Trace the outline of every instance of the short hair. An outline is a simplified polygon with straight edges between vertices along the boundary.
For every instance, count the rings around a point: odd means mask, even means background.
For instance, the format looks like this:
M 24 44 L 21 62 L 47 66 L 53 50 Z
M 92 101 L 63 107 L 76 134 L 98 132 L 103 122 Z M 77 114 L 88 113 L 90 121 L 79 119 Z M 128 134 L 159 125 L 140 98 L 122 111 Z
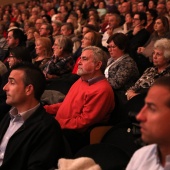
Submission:
M 168 90 L 169 90 L 170 93 L 170 77 L 164 76 L 159 78 L 153 83 L 152 87 L 155 86 L 160 86 L 164 87 Z M 169 107 L 170 109 L 170 97 L 166 103 L 167 107 Z
M 74 28 L 73 24 L 69 22 L 70 23 L 65 23 L 61 26 L 66 26 L 67 31 L 68 30 L 71 30 L 71 34 L 75 33 L 74 32 Z
M 53 32 L 53 28 L 51 24 L 47 23 L 42 23 L 42 25 L 40 26 L 45 25 L 46 26 L 46 30 L 47 30 L 51 31 L 49 33 L 51 36 Z
M 11 71 L 16 70 L 22 70 L 24 73 L 23 81 L 25 86 L 28 86 L 30 83 L 34 88 L 34 95 L 35 99 L 39 101 L 45 89 L 46 84 L 46 80 L 44 75 L 40 69 L 31 63 L 18 63 L 12 67 L 11 70 Z
M 112 40 L 116 46 L 121 50 L 125 52 L 123 53 L 128 53 L 129 51 L 129 40 L 127 36 L 125 34 L 121 33 L 116 33 L 112 35 L 111 35 L 107 41 L 107 43 L 110 43 Z
M 114 16 L 115 16 L 117 22 L 120 27 L 121 20 L 121 16 L 119 14 L 115 13 L 111 13 L 109 16 L 109 17 Z
M 93 53 L 94 61 L 101 61 L 102 63 L 101 68 L 100 69 L 103 74 L 104 74 L 105 69 L 107 65 L 108 57 L 106 53 L 100 48 L 95 46 L 87 46 L 89 47 L 85 47 L 82 51 L 82 52 L 87 50 L 91 50 Z
M 140 21 L 144 20 L 143 26 L 145 26 L 147 23 L 147 17 L 145 12 L 137 12 L 133 14 L 135 15 L 139 15 L 139 17 Z
M 149 9 L 147 10 L 153 18 L 154 22 L 155 20 L 158 16 L 156 9 Z
M 162 38 L 162 39 L 157 40 L 154 45 L 154 48 L 156 48 L 160 49 L 164 51 L 164 55 L 165 59 L 166 59 L 170 60 L 170 40 L 166 38 Z
M 60 35 L 56 36 L 55 42 L 56 41 L 58 41 L 60 45 L 61 48 L 63 48 L 63 52 L 68 53 L 72 53 L 73 47 L 73 43 L 71 39 L 70 38 L 63 35 Z
M 85 27 L 89 29 L 91 31 L 98 31 L 96 27 L 97 26 L 95 26 L 91 24 L 86 24 L 82 27 Z
M 7 32 L 10 33 L 8 32 L 13 32 L 13 35 L 14 39 L 18 39 L 19 41 L 19 45 L 25 45 L 27 38 L 23 31 L 21 29 L 17 28 L 12 28 L 14 29 L 11 29 Z
M 10 49 L 10 53 L 13 55 L 11 56 L 17 59 L 22 61 L 23 62 L 32 62 L 32 61 L 29 50 L 27 48 L 23 46 L 18 46 Z

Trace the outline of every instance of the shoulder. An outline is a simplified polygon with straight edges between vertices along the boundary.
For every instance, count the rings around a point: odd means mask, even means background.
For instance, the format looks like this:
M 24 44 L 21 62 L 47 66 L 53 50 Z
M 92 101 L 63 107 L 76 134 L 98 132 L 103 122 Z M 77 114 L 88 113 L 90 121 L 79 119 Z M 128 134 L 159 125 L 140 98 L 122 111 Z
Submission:
M 156 156 L 157 145 L 156 144 L 152 144 L 152 145 L 145 146 L 136 151 L 132 157 L 128 165 L 126 170 L 142 170 L 142 167 L 144 170 L 147 166 L 149 169 L 150 165 L 152 165 L 154 163 Z

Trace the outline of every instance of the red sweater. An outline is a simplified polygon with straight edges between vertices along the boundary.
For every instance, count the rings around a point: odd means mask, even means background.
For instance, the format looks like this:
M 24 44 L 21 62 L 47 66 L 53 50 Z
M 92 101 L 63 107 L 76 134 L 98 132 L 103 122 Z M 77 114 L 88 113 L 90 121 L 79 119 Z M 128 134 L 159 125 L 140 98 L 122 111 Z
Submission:
M 114 99 L 114 94 L 112 89 L 110 85 L 106 79 L 103 79 L 96 82 L 92 84 L 90 84 L 87 82 L 81 80 L 81 78 L 80 77 L 73 85 L 66 96 L 63 102 L 61 103 L 51 105 L 47 106 L 46 104 L 45 108 L 47 112 L 52 114 L 56 114 L 56 118 L 60 124 L 62 129 L 74 129 L 83 131 L 92 125 L 98 123 L 100 123 L 108 121 L 111 112 L 114 108 L 115 104 Z

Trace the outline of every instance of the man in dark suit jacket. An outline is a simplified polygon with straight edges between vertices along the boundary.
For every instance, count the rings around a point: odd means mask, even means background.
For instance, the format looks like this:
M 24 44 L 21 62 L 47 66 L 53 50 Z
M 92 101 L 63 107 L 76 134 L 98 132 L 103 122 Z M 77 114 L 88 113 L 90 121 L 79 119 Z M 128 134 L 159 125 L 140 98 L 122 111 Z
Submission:
M 8 83 L 3 88 L 7 96 L 6 103 L 12 106 L 12 107 L 8 114 L 6 114 L 0 123 L 0 170 L 24 170 L 28 169 L 33 170 L 47 170 L 56 166 L 58 159 L 64 156 L 63 154 L 64 150 L 63 141 L 61 130 L 59 125 L 57 121 L 47 113 L 41 105 L 39 101 L 45 87 L 45 78 L 42 72 L 31 64 L 20 64 L 15 65 L 12 69 L 8 79 Z

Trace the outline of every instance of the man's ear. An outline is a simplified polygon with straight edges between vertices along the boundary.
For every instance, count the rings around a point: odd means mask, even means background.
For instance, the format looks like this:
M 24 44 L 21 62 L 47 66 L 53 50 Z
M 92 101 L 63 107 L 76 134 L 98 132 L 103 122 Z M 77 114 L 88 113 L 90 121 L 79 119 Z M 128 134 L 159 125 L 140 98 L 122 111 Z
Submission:
M 29 95 L 33 93 L 34 89 L 33 85 L 31 84 L 30 84 L 26 86 L 25 91 L 26 95 Z
M 96 64 L 96 68 L 94 69 L 99 70 L 100 70 L 100 69 L 102 65 L 102 61 L 97 61 Z

